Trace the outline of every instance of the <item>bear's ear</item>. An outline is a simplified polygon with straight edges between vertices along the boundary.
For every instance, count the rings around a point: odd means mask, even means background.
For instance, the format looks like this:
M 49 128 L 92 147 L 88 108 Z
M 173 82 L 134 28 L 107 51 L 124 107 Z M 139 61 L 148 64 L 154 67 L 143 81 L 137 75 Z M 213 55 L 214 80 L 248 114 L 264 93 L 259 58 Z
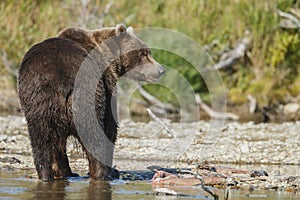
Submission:
M 117 24 L 116 29 L 116 35 L 117 35 L 121 33 L 126 31 L 126 26 L 123 24 Z
M 126 30 L 126 31 L 131 37 L 136 38 L 137 38 L 137 37 L 134 32 L 134 30 L 130 25 Z
M 126 30 L 127 32 L 134 33 L 134 31 L 132 27 L 130 25 Z

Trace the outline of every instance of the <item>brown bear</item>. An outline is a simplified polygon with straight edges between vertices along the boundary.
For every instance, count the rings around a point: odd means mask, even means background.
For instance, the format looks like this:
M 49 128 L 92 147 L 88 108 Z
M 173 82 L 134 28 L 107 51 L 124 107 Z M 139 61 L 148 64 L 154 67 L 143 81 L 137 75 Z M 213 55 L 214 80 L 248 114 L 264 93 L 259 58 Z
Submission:
M 152 58 L 149 48 L 146 44 L 136 37 L 131 28 L 127 28 L 120 23 L 117 27 L 94 30 L 86 30 L 74 27 L 61 31 L 57 37 L 48 39 L 31 47 L 24 57 L 20 66 L 18 80 L 18 92 L 21 106 L 27 121 L 34 162 L 39 178 L 45 181 L 52 181 L 56 177 L 65 177 L 76 176 L 71 171 L 66 151 L 67 138 L 72 135 L 80 142 L 89 162 L 89 176 L 94 179 L 107 180 L 118 176 L 117 171 L 111 168 L 113 153 L 113 145 L 116 141 L 118 124 L 116 114 L 116 84 L 119 77 L 125 76 L 138 81 L 157 81 L 164 72 L 164 68 Z

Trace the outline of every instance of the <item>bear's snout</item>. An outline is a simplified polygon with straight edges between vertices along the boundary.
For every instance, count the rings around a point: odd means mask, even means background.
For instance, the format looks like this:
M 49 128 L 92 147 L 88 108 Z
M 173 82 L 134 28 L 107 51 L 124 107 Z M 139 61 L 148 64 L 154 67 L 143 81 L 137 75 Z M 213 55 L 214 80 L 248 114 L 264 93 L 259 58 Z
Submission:
M 159 68 L 158 72 L 161 77 L 165 72 L 165 69 L 160 65 L 159 64 Z
M 165 70 L 163 66 L 156 62 L 154 65 L 155 66 L 154 69 L 150 70 L 149 73 L 145 72 L 146 80 L 148 82 L 158 82 L 161 77 L 165 72 Z
M 148 78 L 152 79 L 150 78 L 155 79 L 149 82 L 157 82 L 165 72 L 165 68 L 160 64 L 152 58 L 152 63 L 153 61 L 154 68 L 152 72 L 152 76 L 151 73 L 147 76 L 151 76 Z

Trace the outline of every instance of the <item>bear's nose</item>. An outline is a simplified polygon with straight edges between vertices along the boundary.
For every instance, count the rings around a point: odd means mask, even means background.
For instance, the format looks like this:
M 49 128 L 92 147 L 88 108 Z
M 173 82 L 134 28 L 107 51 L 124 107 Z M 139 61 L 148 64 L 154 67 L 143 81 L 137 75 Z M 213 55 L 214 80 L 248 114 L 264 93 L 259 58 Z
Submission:
M 160 66 L 159 70 L 158 71 L 160 75 L 163 75 L 165 73 L 165 69 L 164 68 Z

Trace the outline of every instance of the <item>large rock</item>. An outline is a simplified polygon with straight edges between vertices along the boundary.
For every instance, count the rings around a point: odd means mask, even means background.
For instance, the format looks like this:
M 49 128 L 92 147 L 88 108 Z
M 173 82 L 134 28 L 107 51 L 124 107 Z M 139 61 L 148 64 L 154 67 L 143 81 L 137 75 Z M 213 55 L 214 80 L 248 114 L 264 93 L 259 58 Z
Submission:
M 300 105 L 297 103 L 289 103 L 285 105 L 284 105 L 283 109 L 284 115 L 295 115 L 300 108 Z

